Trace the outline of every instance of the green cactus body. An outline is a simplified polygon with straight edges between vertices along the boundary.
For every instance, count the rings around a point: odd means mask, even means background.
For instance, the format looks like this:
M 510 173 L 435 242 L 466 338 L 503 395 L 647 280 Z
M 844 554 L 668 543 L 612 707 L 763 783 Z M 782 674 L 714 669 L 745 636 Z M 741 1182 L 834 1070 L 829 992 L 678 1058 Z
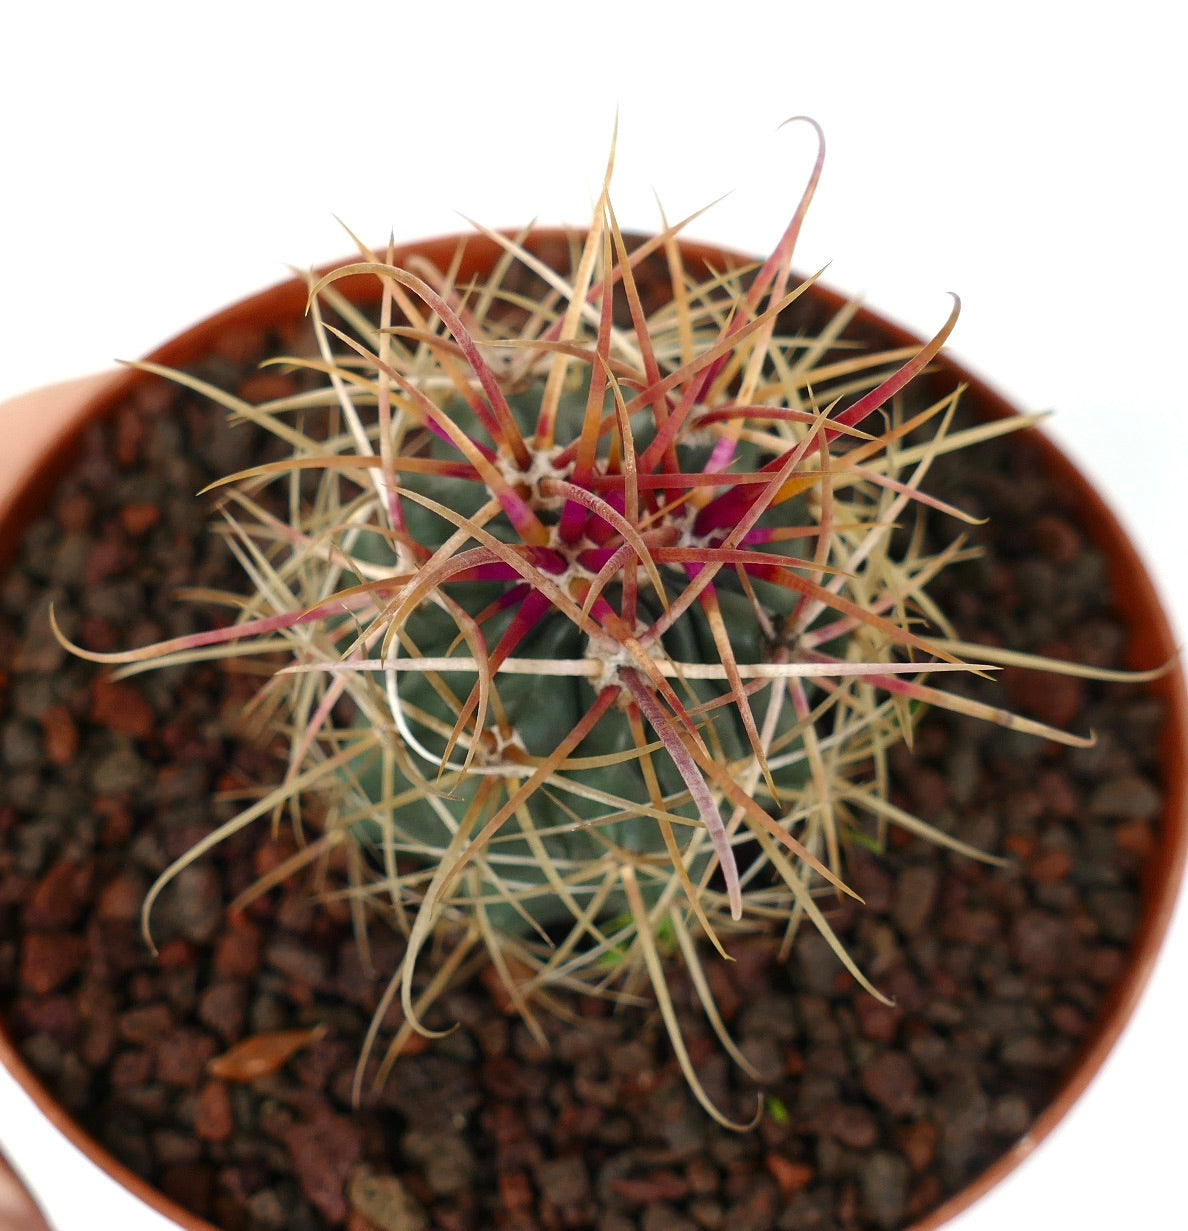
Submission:
M 571 908 L 550 886 L 540 851 L 581 906 L 597 898 L 600 918 L 623 916 L 628 908 L 621 890 L 598 892 L 618 859 L 631 858 L 640 869 L 644 899 L 652 906 L 672 880 L 668 851 L 655 819 L 639 812 L 652 802 L 626 713 L 613 707 L 574 751 L 577 759 L 618 758 L 596 768 L 571 768 L 557 774 L 531 800 L 530 816 L 540 847 L 525 840 L 518 816 L 509 819 L 478 860 L 480 886 L 467 905 L 482 901 L 490 923 L 499 930 L 546 929 L 567 920 Z M 385 798 L 396 800 L 382 826 L 373 815 L 358 823 L 356 836 L 376 849 L 389 842 L 396 856 L 423 860 L 427 851 L 443 852 L 477 794 L 478 776 L 461 771 L 441 773 L 447 733 L 455 721 L 459 698 L 444 699 L 424 673 L 397 670 L 373 675 L 375 689 L 397 699 L 418 751 L 401 759 L 417 780 L 397 771 L 386 784 L 378 763 L 360 775 L 364 812 Z M 501 677 L 498 687 L 507 732 L 533 757 L 546 758 L 560 734 L 573 729 L 596 700 L 594 685 L 585 678 L 519 675 Z M 721 681 L 687 680 L 681 690 L 690 710 L 712 706 L 702 721 L 708 746 L 723 766 L 745 765 L 752 754 L 737 713 Z M 500 644 L 520 607 L 517 582 L 466 581 L 443 587 L 469 616 L 482 619 L 487 646 Z M 716 593 L 738 662 L 763 662 L 770 650 L 754 603 L 729 575 Z M 519 657 L 545 661 L 582 659 L 588 635 L 566 615 L 551 608 L 515 648 Z M 720 660 L 704 611 L 693 604 L 662 637 L 663 651 L 675 662 L 713 663 Z M 443 609 L 426 603 L 403 626 L 407 639 L 423 657 L 445 657 L 458 648 L 458 623 Z M 491 496 L 480 483 L 451 477 L 412 476 L 401 487 L 466 516 L 474 516 Z M 651 761 L 665 809 L 692 828 L 699 815 L 680 776 L 661 746 Z M 589 375 L 580 374 L 558 404 L 556 443 L 562 448 L 578 438 L 589 406 Z M 791 756 L 797 720 L 787 706 L 773 726 L 772 739 L 785 750 L 771 783 L 794 793 L 803 782 L 804 759 Z M 440 551 L 456 526 L 423 505 L 405 501 L 407 536 L 433 552 Z M 533 431 L 546 388 L 538 381 L 530 390 L 507 397 L 521 432 Z M 788 592 L 760 583 L 770 627 L 793 608 Z M 680 445 L 675 454 L 683 472 L 704 466 L 710 448 Z M 455 399 L 445 409 L 468 436 L 482 431 L 465 404 Z M 451 445 L 428 433 L 417 452 L 445 462 L 456 455 Z M 655 437 L 655 424 L 640 414 L 632 424 L 635 448 L 642 449 Z M 690 878 L 698 882 L 708 873 L 710 850 L 704 846 L 688 860 Z M 640 598 L 640 618 L 645 626 L 660 616 L 661 605 L 650 591 Z M 762 462 L 757 448 L 744 444 L 738 451 L 738 468 L 754 472 Z M 485 527 L 504 541 L 515 542 L 514 527 L 503 517 Z M 763 723 L 769 698 L 761 694 L 752 702 L 757 723 Z M 789 522 L 804 505 L 794 500 L 782 506 L 780 521 Z M 616 582 L 605 591 L 612 608 L 621 604 L 622 586 Z M 543 507 L 540 519 L 555 527 L 558 509 Z M 679 570 L 666 569 L 674 593 L 683 586 Z M 779 807 L 761 782 L 769 808 Z M 613 400 L 604 398 L 604 413 L 613 413 Z

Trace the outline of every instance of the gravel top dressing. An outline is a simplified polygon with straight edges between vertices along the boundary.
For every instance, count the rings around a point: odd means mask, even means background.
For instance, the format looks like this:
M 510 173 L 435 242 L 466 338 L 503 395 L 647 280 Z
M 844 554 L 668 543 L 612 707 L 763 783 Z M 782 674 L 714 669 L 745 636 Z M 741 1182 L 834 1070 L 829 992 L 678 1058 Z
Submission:
M 67 633 L 93 649 L 120 649 L 198 628 L 219 613 L 175 600 L 178 587 L 238 587 L 238 570 L 198 512 L 193 492 L 254 457 L 255 437 L 162 383 L 146 387 L 106 425 L 95 426 L 45 517 L 30 527 L 0 590 L 0 1012 L 26 1059 L 50 1090 L 111 1153 L 179 1203 L 227 1231 L 575 1229 L 670 1231 L 895 1231 L 954 1194 L 1017 1140 L 1050 1099 L 1122 972 L 1138 912 L 1137 872 L 1152 846 L 1161 797 L 1153 770 L 1160 709 L 1138 688 L 1016 672 L 960 684 L 1047 722 L 1099 736 L 1094 748 L 1075 752 L 936 712 L 893 760 L 893 802 L 1009 863 L 989 867 L 899 834 L 882 853 L 852 850 L 845 870 L 866 905 L 830 899 L 832 924 L 893 1008 L 862 992 L 808 925 L 782 965 L 771 943 L 731 943 L 734 963 L 705 962 L 727 1025 L 763 1081 L 757 1088 L 722 1052 L 687 981 L 671 976 L 690 1050 L 708 1093 L 725 1114 L 747 1120 L 764 1098 L 762 1123 L 749 1135 L 720 1130 L 693 1102 L 655 1013 L 582 998 L 545 1023 L 553 1044 L 542 1050 L 482 970 L 441 1000 L 431 1022 L 457 1030 L 400 1058 L 382 1089 L 365 1079 L 358 1111 L 351 1106 L 356 1058 L 404 941 L 381 924 L 371 930 L 373 974 L 364 969 L 343 902 L 313 903 L 313 884 L 300 876 L 232 914 L 227 904 L 294 850 L 290 835 L 252 827 L 179 875 L 154 910 L 155 960 L 139 935 L 140 904 L 155 876 L 275 773 L 275 754 L 243 736 L 241 715 L 260 678 L 224 662 L 122 680 L 64 654 L 46 624 L 51 600 Z M 1034 459 L 1017 439 L 934 464 L 928 490 L 992 521 L 971 533 L 987 554 L 943 573 L 930 590 L 966 637 L 1108 666 L 1121 661 L 1121 634 L 1110 616 L 1102 563 Z M 202 374 L 254 401 L 279 395 L 289 376 L 255 371 L 272 338 L 231 338 Z M 942 543 L 958 532 L 947 522 L 930 529 Z

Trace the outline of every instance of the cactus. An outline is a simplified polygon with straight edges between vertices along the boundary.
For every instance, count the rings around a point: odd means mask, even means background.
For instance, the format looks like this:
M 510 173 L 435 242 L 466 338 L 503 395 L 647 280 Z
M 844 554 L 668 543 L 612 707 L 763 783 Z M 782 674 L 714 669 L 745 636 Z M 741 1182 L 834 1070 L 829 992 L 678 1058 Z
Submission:
M 796 301 L 816 280 L 792 275 L 793 247 L 822 169 L 823 141 L 810 181 L 774 253 L 758 267 L 687 270 L 678 225 L 629 244 L 618 227 L 605 180 L 588 233 L 574 240 L 567 268 L 550 268 L 524 238 L 492 234 L 502 254 L 481 280 L 362 249 L 360 260 L 308 281 L 317 354 L 282 361 L 320 375 L 320 391 L 255 407 L 182 374 L 170 374 L 280 438 L 290 456 L 226 478 L 221 513 L 249 584 L 230 626 L 125 653 L 85 656 L 140 668 L 212 655 L 283 651 L 258 700 L 289 749 L 277 785 L 170 868 L 149 894 L 144 913 L 175 872 L 245 825 L 286 815 L 304 836 L 299 853 L 280 874 L 344 853 L 361 934 L 383 912 L 408 938 L 388 996 L 400 996 L 406 1023 L 388 1048 L 385 1070 L 452 975 L 483 948 L 529 1024 L 554 989 L 629 995 L 651 988 L 690 1086 L 715 1117 L 680 1037 L 664 972 L 682 959 L 725 1048 L 743 1065 L 716 1012 L 702 963 L 743 930 L 790 938 L 804 919 L 822 931 L 844 965 L 876 996 L 831 930 L 823 900 L 844 893 L 847 844 L 880 844 L 889 824 L 985 858 L 895 807 L 884 796 L 886 754 L 927 706 L 942 705 L 1067 743 L 1081 740 L 943 691 L 931 677 L 994 666 L 989 650 L 972 664 L 927 596 L 928 579 L 961 553 L 960 541 L 935 558 L 892 530 L 926 505 L 963 518 L 920 489 L 932 458 L 1009 427 L 951 428 L 960 390 L 909 412 L 900 394 L 946 343 L 959 308 L 918 352 L 872 353 L 845 342 L 848 307 L 814 337 L 795 332 Z M 340 294 L 340 280 L 362 273 L 379 281 L 381 306 L 374 320 Z M 432 945 L 430 977 L 416 973 Z

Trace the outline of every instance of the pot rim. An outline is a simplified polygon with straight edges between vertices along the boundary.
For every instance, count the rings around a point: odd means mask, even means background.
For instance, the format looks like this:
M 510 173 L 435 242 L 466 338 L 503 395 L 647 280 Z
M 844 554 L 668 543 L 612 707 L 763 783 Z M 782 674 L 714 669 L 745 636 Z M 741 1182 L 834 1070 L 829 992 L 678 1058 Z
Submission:
M 1135 1011 L 1152 972 L 1175 907 L 1188 858 L 1188 785 L 1185 780 L 1188 742 L 1188 694 L 1176 636 L 1156 586 L 1131 539 L 1094 486 L 1055 443 L 1039 429 L 1030 430 L 1027 442 L 1068 489 L 1076 489 L 1086 535 L 1108 559 L 1118 613 L 1128 628 L 1130 657 L 1145 667 L 1173 660 L 1176 665 L 1150 687 L 1167 708 L 1160 746 L 1164 799 L 1156 846 L 1141 872 L 1142 918 L 1130 944 L 1127 971 L 1110 993 L 1086 1040 L 1053 1097 L 1026 1134 L 977 1177 L 904 1231 L 935 1231 L 975 1203 L 1016 1169 L 1066 1116 L 1099 1071 Z M 7 544 L 0 536 L 0 567 L 4 567 L 22 528 L 44 505 L 43 496 L 67 468 L 82 426 L 113 411 L 133 390 L 153 377 L 130 367 L 95 384 L 83 381 L 68 419 L 55 420 L 12 492 L 0 492 L 0 529 L 16 524 L 17 532 Z M 214 1225 L 184 1209 L 114 1158 L 72 1118 L 24 1062 L 0 1019 L 0 1060 L 47 1118 L 86 1157 L 150 1207 L 188 1231 L 219 1231 Z M 303 278 L 291 278 L 241 299 L 174 336 L 147 356 L 149 362 L 179 367 L 207 351 L 216 338 L 235 327 L 294 318 L 304 312 L 307 288 Z M 415 255 L 445 269 L 462 244 L 461 279 L 488 265 L 503 247 L 483 234 L 462 232 L 402 244 L 394 251 L 397 264 Z M 949 389 L 959 383 L 967 387 L 962 397 L 990 419 L 1015 418 L 1019 410 L 984 380 L 942 350 L 928 370 Z M 683 260 L 692 265 L 739 268 L 755 265 L 756 259 L 712 243 L 677 237 Z M 879 313 L 861 305 L 850 328 L 882 336 L 895 347 L 922 346 L 921 338 Z M 528 234 L 528 245 L 579 241 L 587 232 L 579 227 L 534 227 Z M 818 282 L 805 293 L 834 312 L 850 301 L 831 288 Z M 374 277 L 358 275 L 337 285 L 344 294 L 373 299 Z M 318 266 L 317 276 L 358 259 L 353 257 Z M 503 236 L 522 240 L 524 232 L 505 230 Z M 628 243 L 644 237 L 630 232 Z

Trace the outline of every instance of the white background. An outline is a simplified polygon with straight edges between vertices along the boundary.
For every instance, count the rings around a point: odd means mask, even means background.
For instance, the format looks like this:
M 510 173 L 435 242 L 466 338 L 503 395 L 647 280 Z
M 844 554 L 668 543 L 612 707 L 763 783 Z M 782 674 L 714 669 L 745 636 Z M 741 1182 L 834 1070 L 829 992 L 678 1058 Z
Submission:
M 0 398 L 138 355 L 223 304 L 351 247 L 334 214 L 373 243 L 460 229 L 457 211 L 495 225 L 584 221 L 601 175 L 618 107 L 617 210 L 624 226 L 654 227 L 656 192 L 673 219 L 731 192 L 691 233 L 744 250 L 766 250 L 780 233 L 812 160 L 807 128 L 776 130 L 783 118 L 806 111 L 825 125 L 831 153 L 803 238 L 799 268 L 831 263 L 828 279 L 923 333 L 937 328 L 956 289 L 965 304 L 952 349 L 1026 407 L 1058 410 L 1052 432 L 1102 485 L 1139 542 L 1182 626 L 1188 602 L 1181 518 L 1188 436 L 1183 372 L 1185 244 L 1183 41 L 1172 4 L 781 4 L 736 1 L 706 9 L 635 3 L 275 4 L 231 4 L 24 4 L 7 13 L 0 34 Z M 953 1231 L 1041 1228 L 1058 1211 L 1078 1229 L 1182 1226 L 1188 923 L 1181 908 L 1151 988 L 1115 1056 L 1066 1122 L 1016 1175 L 953 1225 Z M 76 1160 L 63 1163 L 60 1144 L 5 1077 L 0 1083 L 0 1139 L 32 1180 L 61 1231 L 108 1226 L 144 1231 L 164 1225 Z

